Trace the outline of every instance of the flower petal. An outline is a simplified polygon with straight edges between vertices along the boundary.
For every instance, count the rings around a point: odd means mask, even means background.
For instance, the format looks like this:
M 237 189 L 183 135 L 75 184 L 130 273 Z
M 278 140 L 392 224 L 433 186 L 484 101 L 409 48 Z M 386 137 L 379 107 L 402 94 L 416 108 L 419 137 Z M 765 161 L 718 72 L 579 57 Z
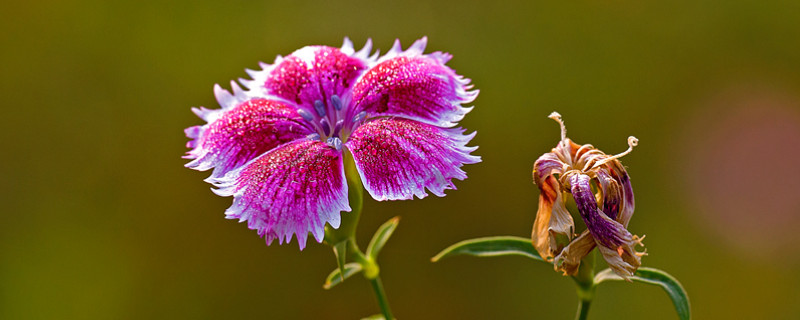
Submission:
M 259 98 L 255 98 L 241 102 L 235 101 L 224 95 L 218 95 L 226 99 L 222 109 L 215 110 L 201 109 L 194 109 L 200 117 L 210 122 L 206 125 L 191 127 L 186 130 L 187 136 L 192 139 L 186 146 L 194 149 L 186 153 L 185 158 L 194 160 L 185 165 L 194 169 L 203 171 L 214 168 L 212 177 L 220 177 L 228 171 L 236 168 L 281 144 L 304 137 L 312 132 L 308 125 L 297 112 L 295 108 L 290 107 L 280 102 Z
M 599 210 L 594 196 L 591 191 L 590 180 L 589 176 L 582 174 L 575 174 L 570 176 L 571 188 L 572 193 L 581 216 L 586 223 L 587 227 L 598 242 L 605 246 L 615 248 L 631 238 L 630 234 L 622 225 L 611 219 Z
M 350 211 L 347 188 L 345 181 L 341 152 L 331 148 L 317 140 L 300 140 L 285 144 L 266 153 L 221 178 L 210 180 L 218 189 L 214 192 L 222 196 L 234 196 L 233 204 L 225 213 L 227 218 L 247 222 L 250 229 L 257 230 L 260 236 L 264 237 L 269 245 L 275 238 L 281 243 L 290 241 L 293 235 L 297 235 L 298 242 L 301 251 L 305 246 L 307 236 L 310 231 L 318 242 L 322 241 L 324 234 L 324 224 L 328 223 L 335 228 L 339 227 L 341 211 Z
M 544 179 L 553 174 L 559 174 L 563 173 L 565 164 L 559 159 L 555 153 L 551 152 L 552 153 L 546 153 L 539 157 L 534 164 L 533 169 L 533 178 L 535 183 L 544 182 Z
M 613 179 L 619 183 L 621 187 L 623 200 L 619 215 L 615 220 L 619 222 L 626 228 L 634 212 L 635 206 L 634 196 L 630 178 L 622 164 L 618 160 L 614 160 L 602 166 L 609 170 L 609 172 Z
M 626 279 L 632 275 L 641 264 L 640 256 L 644 254 L 637 252 L 634 248 L 637 244 L 641 245 L 640 239 L 630 234 L 621 223 L 613 220 L 598 209 L 596 200 L 591 190 L 590 179 L 586 174 L 575 174 L 570 177 L 571 190 L 579 211 L 583 219 L 596 242 L 607 263 L 617 274 Z
M 353 106 L 349 118 L 363 111 L 373 116 L 384 115 L 404 117 L 443 127 L 454 127 L 472 108 L 463 108 L 460 104 L 470 103 L 477 97 L 478 91 L 466 91 L 471 89 L 470 80 L 458 75 L 455 71 L 444 65 L 452 56 L 438 52 L 426 55 L 422 55 L 427 39 L 423 38 L 410 47 L 407 51 L 402 52 L 398 41 L 386 56 L 380 58 L 378 63 L 366 72 L 353 88 Z
M 559 255 L 555 257 L 553 262 L 555 270 L 561 272 L 565 275 L 573 275 L 577 274 L 581 261 L 585 257 L 595 248 L 596 243 L 590 232 L 586 230 L 562 250 Z
M 632 240 L 623 244 L 619 247 L 615 249 L 599 245 L 598 248 L 610 268 L 617 274 L 625 280 L 630 281 L 629 278 L 633 276 L 636 271 L 641 265 L 641 256 L 646 254 L 643 252 L 638 252 L 634 249 L 636 245 L 643 245 L 640 238 L 636 236 L 633 236 Z
M 565 138 L 565 140 L 559 142 L 555 148 L 551 149 L 551 153 L 557 156 L 558 160 L 568 165 L 573 167 L 577 167 L 577 162 L 579 158 L 577 155 L 579 150 L 581 155 L 582 155 L 591 148 L 591 145 L 586 145 L 585 144 L 586 148 L 582 148 L 582 146 L 575 143 L 569 138 Z
M 452 179 L 464 180 L 467 174 L 460 168 L 465 164 L 480 163 L 480 157 L 469 154 L 478 147 L 465 147 L 475 134 L 463 135 L 465 130 L 460 128 L 452 129 L 441 128 L 411 120 L 396 118 L 379 118 L 364 124 L 357 128 L 346 144 L 353 155 L 365 187 L 375 200 L 389 200 L 412 199 L 414 195 L 420 198 L 426 197 L 425 187 L 438 196 L 444 196 L 445 189 L 455 189 Z
M 550 261 L 552 257 L 560 252 L 564 245 L 572 239 L 574 227 L 574 222 L 569 212 L 565 207 L 560 184 L 553 174 L 559 174 L 563 173 L 564 164 L 554 152 L 543 154 L 533 165 L 533 179 L 540 191 L 538 208 L 532 232 L 532 243 L 544 260 Z
M 367 69 L 367 65 L 373 61 L 367 55 L 372 42 L 368 41 L 366 51 L 354 52 L 351 42 L 347 39 L 342 49 L 325 46 L 306 46 L 285 57 L 278 57 L 273 65 L 261 65 L 264 69 L 260 71 L 248 71 L 253 80 L 243 80 L 243 84 L 250 89 L 266 95 L 273 95 L 294 103 L 311 114 L 315 114 L 314 103 L 319 100 L 325 104 L 327 113 L 334 112 L 330 100 L 333 95 L 337 95 L 346 105 L 350 100 L 350 89 L 360 75 Z
M 596 170 L 596 173 L 599 183 L 603 200 L 603 206 L 602 211 L 610 218 L 616 220 L 620 211 L 620 207 L 622 204 L 623 193 L 619 183 L 604 169 Z
M 534 223 L 532 234 L 532 240 L 533 244 L 543 259 L 550 261 L 552 257 L 560 252 L 564 245 L 572 239 L 574 227 L 574 222 L 569 212 L 565 207 L 560 185 L 557 179 L 551 175 L 547 175 L 541 182 L 537 182 L 540 192 L 538 209 Z

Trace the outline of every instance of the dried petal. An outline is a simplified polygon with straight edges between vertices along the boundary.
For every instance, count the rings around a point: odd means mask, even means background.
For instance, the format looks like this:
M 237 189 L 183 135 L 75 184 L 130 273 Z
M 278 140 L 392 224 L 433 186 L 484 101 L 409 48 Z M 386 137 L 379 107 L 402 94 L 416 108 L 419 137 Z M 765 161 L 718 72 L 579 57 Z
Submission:
M 565 275 L 573 275 L 577 274 L 581 261 L 585 257 L 596 247 L 596 243 L 590 232 L 586 230 L 561 251 L 559 255 L 555 257 L 553 262 L 555 270 L 561 272 Z
M 625 169 L 617 159 L 604 165 L 605 168 L 608 168 L 610 174 L 614 180 L 618 182 L 621 187 L 623 201 L 619 216 L 615 219 L 627 228 L 628 224 L 634 212 L 635 206 L 634 196 L 630 178 Z
M 598 181 L 600 186 L 603 203 L 602 211 L 611 219 L 616 219 L 620 211 L 620 207 L 622 204 L 623 193 L 619 184 L 606 170 L 602 169 L 596 171 Z
M 635 251 L 634 246 L 640 243 L 638 238 L 631 235 L 622 224 L 613 220 L 598 209 L 596 200 L 591 192 L 590 179 L 587 175 L 581 174 L 571 176 L 572 193 L 581 216 L 595 240 L 609 266 L 620 276 L 627 279 L 641 264 L 640 258 L 641 254 Z
M 539 205 L 532 232 L 532 238 L 533 244 L 543 259 L 548 260 L 559 253 L 565 243 L 572 239 L 574 227 L 574 222 L 569 212 L 565 207 L 560 184 L 556 178 L 551 174 L 556 173 L 560 173 L 560 168 L 556 168 L 549 156 L 546 154 L 534 163 L 534 178 L 540 191 Z M 559 238 L 566 241 L 559 241 Z M 544 177 L 540 176 L 545 173 Z

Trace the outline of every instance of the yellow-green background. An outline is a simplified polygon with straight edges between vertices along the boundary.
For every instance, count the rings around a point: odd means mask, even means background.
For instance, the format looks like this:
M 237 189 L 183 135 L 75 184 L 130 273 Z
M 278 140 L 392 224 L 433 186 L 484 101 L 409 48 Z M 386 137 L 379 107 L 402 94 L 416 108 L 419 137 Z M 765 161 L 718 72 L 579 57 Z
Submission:
M 329 248 L 313 243 L 300 253 L 295 244 L 269 247 L 243 224 L 222 218 L 232 199 L 215 196 L 202 180 L 208 173 L 185 169 L 183 128 L 202 123 L 188 109 L 193 106 L 217 107 L 211 87 L 247 75 L 242 71 L 311 43 L 338 46 L 347 35 L 360 47 L 370 36 L 384 53 L 396 37 L 406 45 L 427 34 L 430 49 L 453 53 L 450 65 L 481 89 L 475 108 L 460 124 L 479 133 L 473 142 L 484 162 L 466 167 L 469 177 L 443 198 L 381 203 L 367 200 L 358 234 L 364 242 L 381 222 L 401 214 L 401 224 L 381 256 L 382 275 L 395 314 L 402 319 L 572 319 L 577 304 L 573 284 L 546 265 L 517 257 L 483 259 L 460 257 L 434 264 L 428 261 L 439 250 L 461 239 L 491 235 L 530 235 L 538 193 L 530 178 L 532 161 L 556 144 L 558 126 L 545 116 L 557 109 L 564 117 L 573 139 L 615 154 L 624 150 L 627 135 L 637 135 L 641 146 L 623 159 L 633 179 L 638 207 L 629 228 L 636 234 L 647 234 L 644 265 L 664 269 L 680 279 L 689 294 L 695 319 L 796 319 L 800 313 L 798 238 L 800 204 L 785 199 L 800 199 L 796 144 L 769 138 L 743 145 L 732 137 L 750 118 L 717 130 L 714 126 L 733 111 L 762 117 L 763 128 L 796 132 L 800 82 L 800 5 L 795 1 L 609 1 L 540 1 L 364 1 L 356 3 L 296 1 L 6 1 L 0 13 L 0 276 L 0 319 L 353 319 L 379 312 L 367 282 L 358 276 L 327 292 L 320 285 L 335 263 Z M 590 315 L 593 319 L 676 319 L 670 303 L 661 289 L 641 284 L 614 283 L 600 288 Z M 765 209 L 737 215 L 705 202 L 707 186 L 715 186 L 716 201 L 766 205 Z M 777 214 L 768 203 L 779 201 Z

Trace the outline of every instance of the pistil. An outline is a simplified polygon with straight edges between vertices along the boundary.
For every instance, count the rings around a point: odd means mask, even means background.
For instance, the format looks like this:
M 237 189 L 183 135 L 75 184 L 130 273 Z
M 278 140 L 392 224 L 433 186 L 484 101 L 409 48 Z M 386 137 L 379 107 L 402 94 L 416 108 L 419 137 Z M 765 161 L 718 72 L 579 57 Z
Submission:
M 632 152 L 633 148 L 638 145 L 638 140 L 637 138 L 633 136 L 629 136 L 627 141 L 629 148 L 625 151 L 619 154 L 604 159 L 600 161 L 599 161 L 592 166 L 592 168 L 595 168 L 602 165 L 615 159 L 620 158 Z

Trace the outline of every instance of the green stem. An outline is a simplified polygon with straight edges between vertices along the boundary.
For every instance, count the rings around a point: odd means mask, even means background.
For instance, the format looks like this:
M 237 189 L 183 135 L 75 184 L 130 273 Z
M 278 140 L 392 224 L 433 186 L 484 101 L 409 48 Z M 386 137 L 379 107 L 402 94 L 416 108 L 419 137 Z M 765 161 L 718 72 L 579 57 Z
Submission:
M 363 200 L 364 188 L 354 162 L 351 154 L 345 150 L 344 160 L 345 170 L 345 175 L 348 185 L 348 189 L 349 201 L 352 211 L 342 215 L 342 221 L 339 229 L 335 229 L 326 227 L 326 242 L 332 246 L 343 241 L 347 241 L 347 254 L 354 262 L 359 263 L 362 267 L 364 277 L 369 280 L 374 291 L 381 311 L 386 320 L 393 320 L 394 318 L 391 313 L 388 300 L 379 276 L 380 269 L 373 257 L 369 257 L 362 252 L 357 244 L 355 233 L 363 206 Z
M 582 260 L 577 273 L 573 278 L 576 282 L 577 286 L 577 293 L 579 300 L 578 311 L 577 309 L 576 320 L 583 320 L 587 319 L 590 306 L 595 294 L 594 274 L 595 254 L 593 251 Z
M 591 303 L 591 300 L 584 300 L 582 298 L 579 302 L 578 308 L 575 320 L 583 320 L 587 319 L 588 315 L 589 308 Z
M 355 242 L 355 239 L 351 239 L 349 248 L 348 249 L 352 254 L 354 261 L 362 265 L 363 274 L 366 279 L 370 281 L 372 288 L 375 293 L 378 304 L 385 319 L 389 320 L 393 320 L 394 318 L 391 313 L 388 300 L 382 284 L 382 282 L 379 276 L 380 268 L 374 260 L 367 256 L 360 250 Z
M 376 275 L 376 277 L 370 280 L 370 282 L 374 291 L 383 315 L 385 319 L 389 320 L 393 320 L 394 318 L 391 312 L 386 294 L 383 287 L 380 277 Z

